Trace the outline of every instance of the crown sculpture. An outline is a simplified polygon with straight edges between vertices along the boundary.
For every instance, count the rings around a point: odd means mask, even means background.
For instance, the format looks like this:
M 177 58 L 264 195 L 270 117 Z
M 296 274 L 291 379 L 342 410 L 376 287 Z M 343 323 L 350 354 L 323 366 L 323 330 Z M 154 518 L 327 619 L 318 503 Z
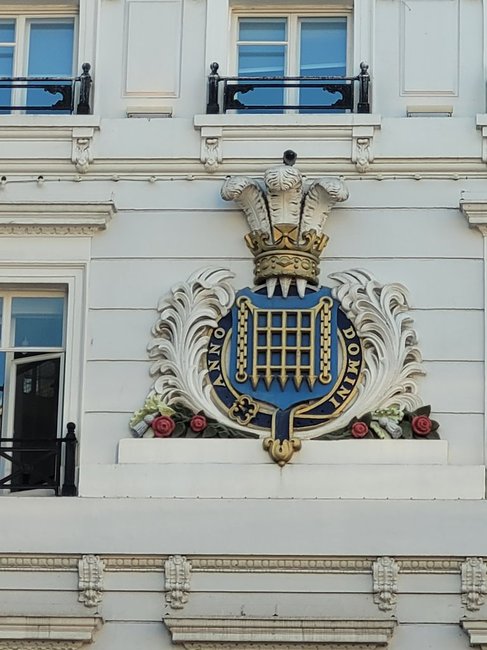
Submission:
M 159 316 L 149 348 L 154 382 L 143 408 L 136 412 L 129 424 L 135 436 L 177 437 L 262 438 L 265 449 L 280 466 L 286 464 L 306 439 L 329 440 L 372 438 L 436 438 L 438 425 L 430 416 L 430 406 L 423 406 L 417 390 L 417 378 L 424 373 L 404 287 L 398 284 L 381 285 L 369 272 L 357 269 L 330 274 L 331 286 L 319 286 L 319 260 L 329 238 L 323 231 L 334 204 L 347 200 L 349 191 L 342 179 L 326 177 L 307 182 L 295 166 L 296 154 L 289 150 L 284 152 L 283 163 L 265 171 L 263 181 L 239 176 L 226 178 L 221 191 L 222 198 L 235 201 L 246 215 L 251 230 L 244 239 L 254 258 L 254 286 L 235 291 L 230 270 L 219 268 L 202 269 L 172 289 L 172 294 L 159 302 Z
M 283 296 L 287 297 L 291 283 L 295 281 L 298 294 L 303 298 L 308 283 L 318 285 L 320 256 L 328 241 L 323 231 L 328 216 L 335 203 L 346 200 L 349 195 L 344 182 L 336 178 L 321 178 L 306 186 L 298 169 L 293 166 L 296 160 L 296 153 L 288 149 L 284 153 L 282 165 L 270 168 L 264 173 L 265 192 L 257 181 L 247 177 L 231 177 L 226 180 L 221 191 L 222 199 L 236 201 L 246 215 L 251 232 L 245 236 L 246 243 L 255 258 L 254 283 L 258 286 L 265 282 L 269 298 L 273 296 L 277 282 L 279 281 Z

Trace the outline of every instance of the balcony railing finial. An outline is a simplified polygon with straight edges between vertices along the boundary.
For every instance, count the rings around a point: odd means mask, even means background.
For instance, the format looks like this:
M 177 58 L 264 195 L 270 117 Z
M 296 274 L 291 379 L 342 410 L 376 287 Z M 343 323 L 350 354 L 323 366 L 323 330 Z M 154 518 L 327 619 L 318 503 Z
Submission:
M 207 114 L 218 114 L 220 110 L 218 102 L 218 85 L 220 78 L 218 73 L 219 65 L 217 62 L 212 62 L 210 65 L 210 74 L 208 78 L 208 93 Z
M 65 445 L 64 479 L 61 491 L 62 496 L 77 496 L 77 489 L 75 480 L 76 458 L 76 451 L 77 441 L 75 433 L 76 426 L 73 422 L 69 422 L 66 427 L 67 429 L 67 433 L 64 439 Z
M 360 62 L 360 69 L 359 80 L 360 84 L 359 91 L 359 99 L 357 107 L 357 113 L 370 113 L 369 91 L 370 79 L 370 75 L 368 71 L 369 65 L 364 62 Z
M 90 72 L 91 68 L 90 64 L 86 62 L 82 64 L 82 73 L 80 76 L 80 87 L 79 102 L 77 108 L 77 114 L 90 114 L 90 95 L 91 91 L 92 79 Z

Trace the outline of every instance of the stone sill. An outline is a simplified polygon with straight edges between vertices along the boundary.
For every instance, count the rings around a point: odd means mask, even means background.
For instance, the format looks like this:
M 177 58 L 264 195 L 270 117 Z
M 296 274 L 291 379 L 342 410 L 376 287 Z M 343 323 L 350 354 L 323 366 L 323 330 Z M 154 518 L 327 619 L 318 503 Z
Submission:
M 72 129 L 73 128 L 100 128 L 100 117 L 96 115 L 0 115 L 0 130 L 7 128 L 58 128 Z
M 194 128 L 211 127 L 220 127 L 225 129 L 238 127 L 247 129 L 267 127 L 287 128 L 291 127 L 316 128 L 350 128 L 358 126 L 364 126 L 380 128 L 381 124 L 381 116 L 377 114 L 352 114 L 332 114 L 328 115 L 318 114 L 285 114 L 281 115 L 257 114 L 248 115 L 232 114 L 204 115 L 194 115 Z
M 483 499 L 485 495 L 485 466 L 448 465 L 448 447 L 446 441 L 403 440 L 397 441 L 356 440 L 348 441 L 303 441 L 302 450 L 294 454 L 292 461 L 282 468 L 273 462 L 263 449 L 261 440 L 125 439 L 120 442 L 117 464 L 83 464 L 80 468 L 80 496 L 91 497 L 177 498 L 270 499 L 371 499 L 432 500 Z
M 379 440 L 366 439 L 360 440 L 325 441 L 304 440 L 302 449 L 293 456 L 292 465 L 446 465 L 448 461 L 448 443 L 444 440 Z M 262 447 L 262 441 L 253 439 L 171 439 L 149 438 L 140 439 L 129 438 L 120 440 L 118 452 L 118 464 L 172 464 L 176 463 L 193 464 L 274 464 Z

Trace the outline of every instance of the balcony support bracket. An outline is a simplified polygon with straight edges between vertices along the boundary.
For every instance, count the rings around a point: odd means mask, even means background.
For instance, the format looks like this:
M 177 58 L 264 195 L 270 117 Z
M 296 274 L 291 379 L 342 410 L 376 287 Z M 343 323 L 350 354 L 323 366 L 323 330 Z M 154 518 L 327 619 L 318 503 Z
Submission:
M 352 161 L 355 165 L 358 172 L 361 173 L 365 173 L 369 170 L 370 166 L 374 159 L 373 143 L 374 131 L 375 130 L 373 126 L 354 126 L 352 132 Z
M 222 128 L 218 127 L 203 127 L 201 130 L 201 149 L 200 158 L 207 172 L 212 173 L 216 172 L 219 166 L 222 162 Z
M 72 161 L 75 166 L 77 171 L 81 174 L 85 174 L 88 170 L 89 166 L 93 161 L 93 151 L 92 146 L 94 134 L 94 128 L 88 127 L 81 127 L 77 128 L 73 128 L 72 135 Z

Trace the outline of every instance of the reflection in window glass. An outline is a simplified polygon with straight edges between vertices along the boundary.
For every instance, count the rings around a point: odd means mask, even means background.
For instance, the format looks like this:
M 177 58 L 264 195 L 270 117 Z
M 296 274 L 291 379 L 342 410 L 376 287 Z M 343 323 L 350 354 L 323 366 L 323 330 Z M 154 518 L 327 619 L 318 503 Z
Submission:
M 246 41 L 261 42 L 270 41 L 286 41 L 286 18 L 276 19 L 240 19 L 239 24 L 239 41 Z
M 327 18 L 329 19 L 301 20 L 300 64 L 300 76 L 346 76 L 346 18 Z M 319 89 L 310 88 L 300 90 L 300 105 L 307 105 L 332 104 L 342 98 L 339 93 L 332 94 Z
M 15 41 L 15 20 L 13 19 L 0 20 L 0 45 L 9 44 L 13 44 Z
M 14 49 L 15 37 L 15 20 L 0 20 L 0 77 L 13 77 L 13 71 Z M 11 104 L 11 96 L 12 90 L 9 88 L 0 88 L 0 106 L 9 107 Z M 5 113 L 10 111 L 0 109 L 0 113 Z
M 49 76 L 58 77 L 70 77 L 73 72 L 73 53 L 74 21 L 39 22 L 31 22 L 30 27 L 28 67 L 27 72 L 28 76 L 41 77 Z M 58 99 L 62 98 L 52 94 L 40 89 L 30 88 L 27 93 L 27 104 L 31 106 L 50 106 Z
M 43 298 L 23 298 L 17 297 L 12 299 L 12 321 L 11 344 L 17 347 L 61 347 L 63 343 L 63 324 L 64 298 L 60 297 Z
M 265 77 L 284 76 L 286 68 L 287 44 L 287 20 L 283 18 L 268 19 L 264 18 L 247 18 L 239 21 L 238 73 L 240 76 Z M 247 106 L 258 105 L 282 105 L 284 101 L 284 92 L 282 88 L 262 88 L 245 94 L 242 100 Z

